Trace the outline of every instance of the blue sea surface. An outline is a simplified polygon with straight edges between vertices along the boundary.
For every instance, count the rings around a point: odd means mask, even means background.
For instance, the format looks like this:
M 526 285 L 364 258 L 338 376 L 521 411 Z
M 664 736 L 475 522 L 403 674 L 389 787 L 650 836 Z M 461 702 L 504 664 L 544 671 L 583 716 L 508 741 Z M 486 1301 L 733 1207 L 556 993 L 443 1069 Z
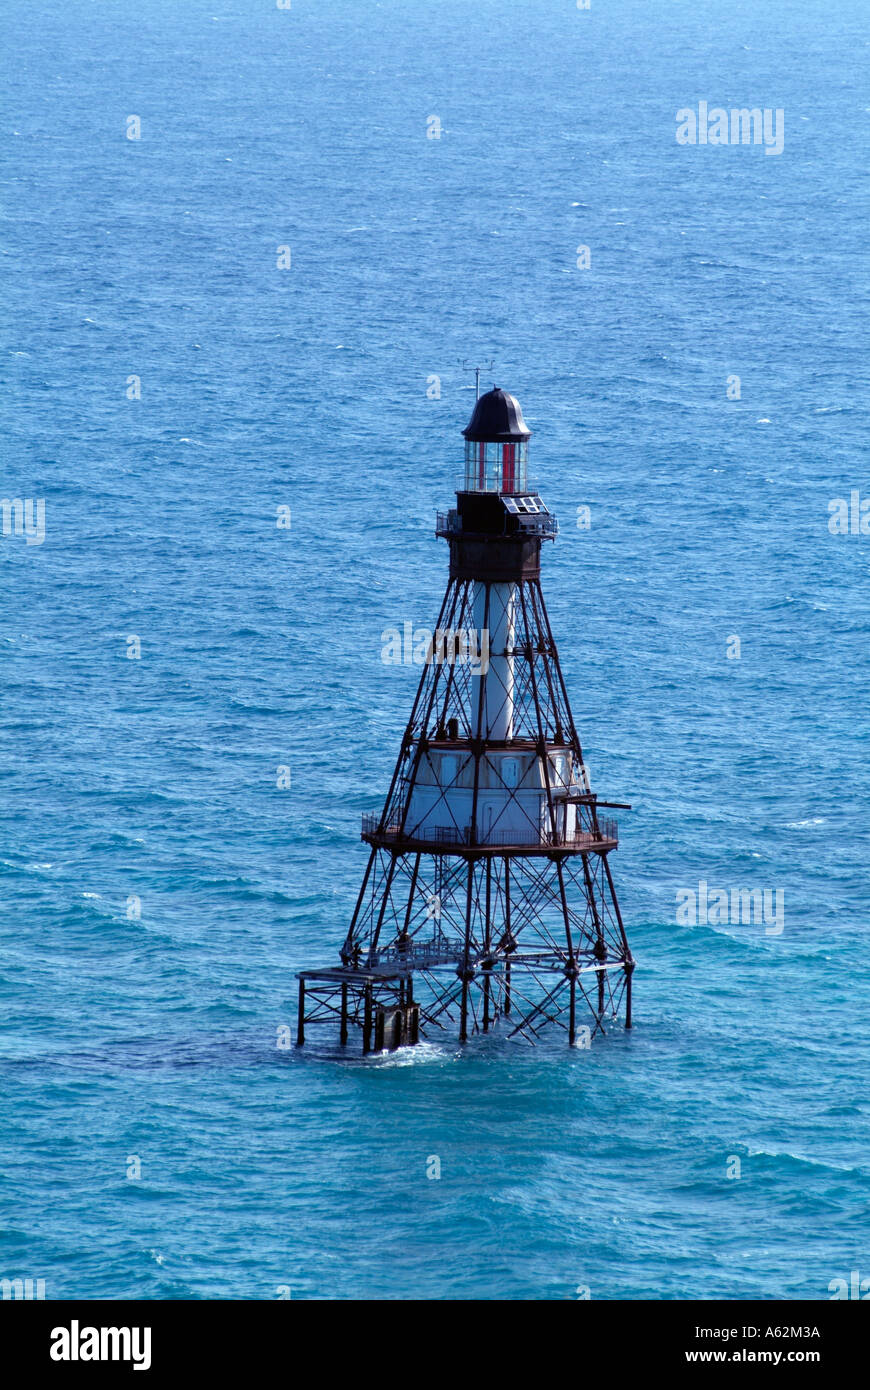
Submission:
M 831 534 L 828 502 L 867 493 L 869 18 L 865 0 L 598 1 L 446 0 L 291 0 L 109 0 L 44 7 L 11 0 L 4 12 L 2 498 L 45 499 L 45 541 L 0 537 L 0 1277 L 45 1278 L 47 1298 L 292 1299 L 829 1299 L 831 1280 L 870 1275 L 870 967 L 868 963 L 870 536 Z M 519 399 L 532 431 L 531 470 L 563 530 L 544 555 L 544 590 L 595 791 L 631 805 L 612 864 L 635 957 L 635 1028 L 569 1051 L 561 1033 L 533 1048 L 503 1038 L 434 1042 L 365 1060 L 326 1031 L 301 1050 L 278 1045 L 295 1018 L 297 969 L 336 961 L 366 862 L 358 816 L 383 802 L 420 670 L 380 660 L 385 628 L 434 625 L 448 570 L 433 514 L 452 503 L 477 365 Z M 679 146 L 674 115 L 699 103 L 784 110 L 785 148 Z M 677 924 L 677 895 L 700 884 L 782 891 L 784 931 L 748 924 Z

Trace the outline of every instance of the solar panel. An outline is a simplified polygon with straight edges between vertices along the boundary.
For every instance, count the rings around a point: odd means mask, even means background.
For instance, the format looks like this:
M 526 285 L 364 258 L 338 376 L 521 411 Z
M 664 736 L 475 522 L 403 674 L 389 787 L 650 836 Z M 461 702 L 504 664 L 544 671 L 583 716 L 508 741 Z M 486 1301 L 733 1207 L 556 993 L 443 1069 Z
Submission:
M 526 514 L 530 515 L 541 514 L 549 515 L 547 507 L 536 493 L 532 495 L 521 495 L 503 496 L 502 501 L 507 511 L 513 515 L 521 515 Z

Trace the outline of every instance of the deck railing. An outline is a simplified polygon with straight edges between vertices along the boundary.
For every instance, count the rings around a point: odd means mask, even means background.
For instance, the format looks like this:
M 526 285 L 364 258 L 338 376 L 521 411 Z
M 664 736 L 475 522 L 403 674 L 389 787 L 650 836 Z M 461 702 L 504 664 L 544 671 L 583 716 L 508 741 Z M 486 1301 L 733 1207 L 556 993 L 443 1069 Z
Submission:
M 573 848 L 607 843 L 618 844 L 618 826 L 616 820 L 600 818 L 597 832 L 588 827 L 579 829 L 571 836 L 533 828 L 494 830 L 480 837 L 476 848 L 545 847 L 549 846 Z M 470 827 L 438 826 L 421 833 L 418 826 L 415 833 L 401 831 L 398 822 L 382 826 L 380 813 L 367 813 L 362 815 L 362 836 L 376 836 L 385 841 L 405 839 L 411 844 L 466 847 L 470 847 Z
M 523 514 L 517 517 L 520 524 L 514 535 L 528 534 L 555 537 L 559 530 L 557 518 L 551 514 L 538 513 L 540 514 Z M 436 512 L 436 535 L 448 536 L 461 534 L 463 530 L 461 519 L 456 511 Z M 505 513 L 506 522 L 509 514 Z

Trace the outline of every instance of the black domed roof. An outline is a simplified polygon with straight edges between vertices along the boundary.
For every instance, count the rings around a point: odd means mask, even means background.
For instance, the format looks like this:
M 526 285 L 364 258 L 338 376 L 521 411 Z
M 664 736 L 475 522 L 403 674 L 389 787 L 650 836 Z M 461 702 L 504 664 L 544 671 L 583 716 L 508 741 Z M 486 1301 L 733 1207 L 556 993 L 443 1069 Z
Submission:
M 477 442 L 498 442 L 525 441 L 529 439 L 531 432 L 525 424 L 520 406 L 517 399 L 497 386 L 477 400 L 471 419 L 463 434 L 466 440 Z

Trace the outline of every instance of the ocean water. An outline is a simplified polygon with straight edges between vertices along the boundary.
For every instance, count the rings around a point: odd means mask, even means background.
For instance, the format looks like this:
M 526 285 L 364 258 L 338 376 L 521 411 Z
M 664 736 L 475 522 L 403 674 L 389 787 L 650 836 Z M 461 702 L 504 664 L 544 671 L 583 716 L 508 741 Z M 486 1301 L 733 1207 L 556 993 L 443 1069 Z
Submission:
M 42 7 L 6 5 L 3 208 L 2 496 L 45 500 L 45 539 L 0 538 L 2 691 L 0 750 L 0 1276 L 45 1278 L 47 1298 L 363 1298 L 828 1299 L 831 1280 L 870 1272 L 868 865 L 870 536 L 830 534 L 828 502 L 870 491 L 867 471 L 869 20 L 862 0 L 668 3 L 538 0 L 353 3 L 349 0 L 149 0 Z M 532 470 L 563 531 L 545 553 L 544 588 L 595 790 L 631 804 L 612 863 L 635 956 L 635 1028 L 573 1052 L 556 1039 L 531 1049 L 498 1039 L 424 1046 L 362 1061 L 325 1036 L 300 1052 L 277 1045 L 295 1015 L 295 969 L 332 961 L 344 935 L 366 859 L 358 818 L 384 797 L 418 672 L 381 663 L 384 628 L 433 625 L 446 578 L 446 546 L 433 538 L 434 509 L 451 504 L 478 362 L 485 376 L 517 394 L 532 430 Z M 674 113 L 702 102 L 784 110 L 785 148 L 678 146 Z M 701 883 L 781 891 L 784 928 L 676 923 L 676 895 Z

